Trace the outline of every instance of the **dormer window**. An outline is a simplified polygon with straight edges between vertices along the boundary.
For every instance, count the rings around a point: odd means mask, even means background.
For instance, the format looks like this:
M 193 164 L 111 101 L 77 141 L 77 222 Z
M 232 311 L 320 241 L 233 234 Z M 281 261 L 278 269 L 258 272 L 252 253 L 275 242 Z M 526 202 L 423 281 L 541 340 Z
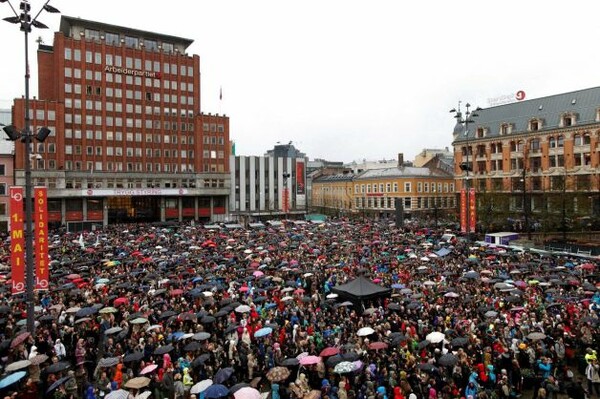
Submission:
M 563 114 L 561 120 L 561 127 L 569 127 L 575 125 L 576 119 L 576 115 L 572 113 L 565 113 L 567 114 Z
M 540 129 L 540 124 L 538 120 L 536 119 L 534 119 L 529 122 L 529 131 L 536 131 Z
M 500 135 L 506 135 L 510 134 L 510 125 L 507 123 L 505 123 L 500 126 Z
M 478 127 L 476 131 L 476 138 L 484 138 L 485 136 L 485 129 L 482 127 Z

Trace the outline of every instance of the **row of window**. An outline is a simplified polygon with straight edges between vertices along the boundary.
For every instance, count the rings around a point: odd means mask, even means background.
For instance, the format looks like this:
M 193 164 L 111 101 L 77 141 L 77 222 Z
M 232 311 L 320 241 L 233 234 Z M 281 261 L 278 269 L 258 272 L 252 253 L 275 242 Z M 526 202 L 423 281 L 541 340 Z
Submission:
M 589 133 L 578 134 L 578 133 L 573 136 L 573 144 L 576 146 L 591 145 L 591 137 Z M 564 148 L 564 135 L 548 136 L 549 148 Z M 510 152 L 523 152 L 525 148 L 525 140 L 510 141 Z M 539 152 L 541 149 L 541 142 L 540 138 L 534 138 L 528 141 L 529 145 L 527 149 L 531 152 Z M 502 143 L 491 143 L 490 147 L 492 155 L 502 153 Z M 486 155 L 486 145 L 477 145 L 476 150 L 476 155 L 481 157 Z M 466 146 L 462 148 L 462 155 L 466 157 L 467 150 Z M 472 155 L 473 148 L 468 146 L 469 155 Z
M 126 113 L 141 115 L 143 109 L 146 116 L 150 115 L 170 117 L 194 118 L 194 111 L 190 109 L 183 109 L 171 108 L 155 106 L 143 106 L 140 104 L 126 103 L 124 108 L 123 103 L 118 101 L 114 102 L 108 101 L 107 102 L 96 100 L 83 100 L 76 98 L 65 98 L 65 108 L 70 109 L 81 109 L 85 105 L 86 110 L 102 111 L 104 106 L 105 111 L 121 113 L 124 109 Z M 39 120 L 43 120 L 45 114 L 44 110 L 37 110 L 36 115 Z M 54 118 L 54 111 L 48 111 L 49 120 L 55 120 L 50 118 L 50 112 Z M 219 125 L 222 130 L 223 125 Z
M 456 204 L 456 200 L 455 197 L 404 197 L 402 201 L 404 209 L 409 210 L 433 209 L 440 208 L 454 208 Z M 354 200 L 355 207 L 358 209 L 372 208 L 377 209 L 386 209 L 395 210 L 395 197 L 356 197 Z
M 83 34 L 86 40 L 100 41 L 104 40 L 107 45 L 118 45 L 121 43 L 128 47 L 136 48 L 140 46 L 152 51 L 163 50 L 166 52 L 171 52 L 175 49 L 173 43 L 165 42 L 158 42 L 152 39 L 139 38 L 127 35 L 120 36 L 118 33 L 108 32 L 102 32 L 92 29 L 84 29 Z
M 123 57 L 119 55 L 105 54 L 103 65 L 103 60 L 102 53 L 98 52 L 93 52 L 89 50 L 85 52 L 85 62 L 99 65 L 114 66 L 120 68 L 124 67 L 129 69 L 142 70 L 146 72 L 153 72 L 160 73 L 162 78 L 164 74 L 178 75 L 184 77 L 194 77 L 194 70 L 193 66 L 183 65 L 179 65 L 171 63 L 148 60 L 143 61 L 139 58 L 125 57 L 125 61 L 123 64 Z M 82 54 L 80 49 L 72 49 L 65 46 L 65 60 L 72 60 L 80 63 Z
M 365 193 L 383 193 L 398 192 L 398 183 L 394 182 L 395 183 L 363 184 L 354 184 L 354 194 Z M 417 192 L 440 192 L 454 192 L 454 183 L 437 183 L 421 182 L 417 182 Z M 404 192 L 412 192 L 412 182 L 404 182 Z
M 162 100 L 163 103 L 171 103 L 181 105 L 194 105 L 194 97 L 182 95 L 163 93 Z M 118 99 L 123 98 L 123 90 L 119 88 L 105 87 L 105 97 Z M 64 92 L 67 94 L 82 94 L 82 85 L 78 84 L 65 83 Z M 126 89 L 124 98 L 128 99 L 142 101 L 142 92 L 138 90 L 132 90 Z M 102 87 L 87 85 L 86 88 L 86 94 L 89 95 L 102 96 Z M 146 93 L 146 101 L 162 102 L 160 93 Z
M 101 83 L 103 75 L 106 83 L 113 83 L 122 84 L 123 82 L 128 85 L 142 86 L 142 77 L 140 76 L 124 75 L 102 71 L 85 70 L 86 83 L 90 84 L 94 80 Z M 193 92 L 194 90 L 194 86 L 193 82 L 179 82 L 175 80 L 147 78 L 144 78 L 145 87 L 161 88 L 161 80 L 162 82 L 162 88 L 168 90 L 174 90 Z M 74 83 L 70 78 L 81 79 L 82 74 L 82 70 L 78 68 L 64 67 L 64 74 L 67 83 Z M 76 82 L 80 84 L 85 82 Z

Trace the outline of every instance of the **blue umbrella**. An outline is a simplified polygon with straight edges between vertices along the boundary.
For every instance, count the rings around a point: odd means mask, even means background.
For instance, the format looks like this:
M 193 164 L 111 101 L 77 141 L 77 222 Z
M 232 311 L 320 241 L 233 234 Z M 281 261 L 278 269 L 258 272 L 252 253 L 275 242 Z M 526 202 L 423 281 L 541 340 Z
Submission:
M 392 284 L 391 287 L 391 288 L 396 289 L 401 289 L 405 288 L 405 285 L 397 283 L 396 284 Z
M 254 333 L 254 336 L 257 338 L 263 337 L 269 335 L 273 332 L 273 329 L 269 327 L 265 327 L 258 330 Z
M 0 389 L 2 389 L 11 385 L 20 380 L 26 375 L 26 371 L 18 371 L 7 376 L 1 380 L 0 381 Z
M 221 384 L 214 384 L 210 386 L 204 391 L 204 397 L 209 399 L 213 399 L 225 397 L 229 395 L 229 389 L 223 385 Z

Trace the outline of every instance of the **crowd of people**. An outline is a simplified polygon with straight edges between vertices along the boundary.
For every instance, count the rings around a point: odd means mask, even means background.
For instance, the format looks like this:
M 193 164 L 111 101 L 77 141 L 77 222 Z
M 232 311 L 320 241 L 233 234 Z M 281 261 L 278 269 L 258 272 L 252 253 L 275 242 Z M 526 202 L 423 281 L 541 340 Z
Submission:
M 597 354 L 600 344 L 600 277 L 598 260 L 483 245 L 462 239 L 440 240 L 445 231 L 341 220 L 327 223 L 286 223 L 281 226 L 250 229 L 207 229 L 192 224 L 154 225 L 110 225 L 101 230 L 79 233 L 56 232 L 51 239 L 51 289 L 36 293 L 35 333 L 26 332 L 26 301 L 23 295 L 10 295 L 10 244 L 5 239 L 1 248 L 0 329 L 1 398 L 153 398 L 318 399 L 474 399 L 530 397 L 542 399 L 600 397 L 600 378 Z M 359 278 L 387 290 L 371 295 L 349 294 L 338 287 Z

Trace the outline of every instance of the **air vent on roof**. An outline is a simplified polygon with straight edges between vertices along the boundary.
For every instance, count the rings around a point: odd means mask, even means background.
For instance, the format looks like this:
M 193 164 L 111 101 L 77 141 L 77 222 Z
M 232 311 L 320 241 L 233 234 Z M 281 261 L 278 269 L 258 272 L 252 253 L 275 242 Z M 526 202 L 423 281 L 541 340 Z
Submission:
M 543 109 L 543 105 L 541 105 L 538 107 L 538 111 L 539 109 L 540 111 Z
M 574 99 L 576 98 L 572 99 L 571 104 L 574 105 L 576 104 L 576 99 Z

